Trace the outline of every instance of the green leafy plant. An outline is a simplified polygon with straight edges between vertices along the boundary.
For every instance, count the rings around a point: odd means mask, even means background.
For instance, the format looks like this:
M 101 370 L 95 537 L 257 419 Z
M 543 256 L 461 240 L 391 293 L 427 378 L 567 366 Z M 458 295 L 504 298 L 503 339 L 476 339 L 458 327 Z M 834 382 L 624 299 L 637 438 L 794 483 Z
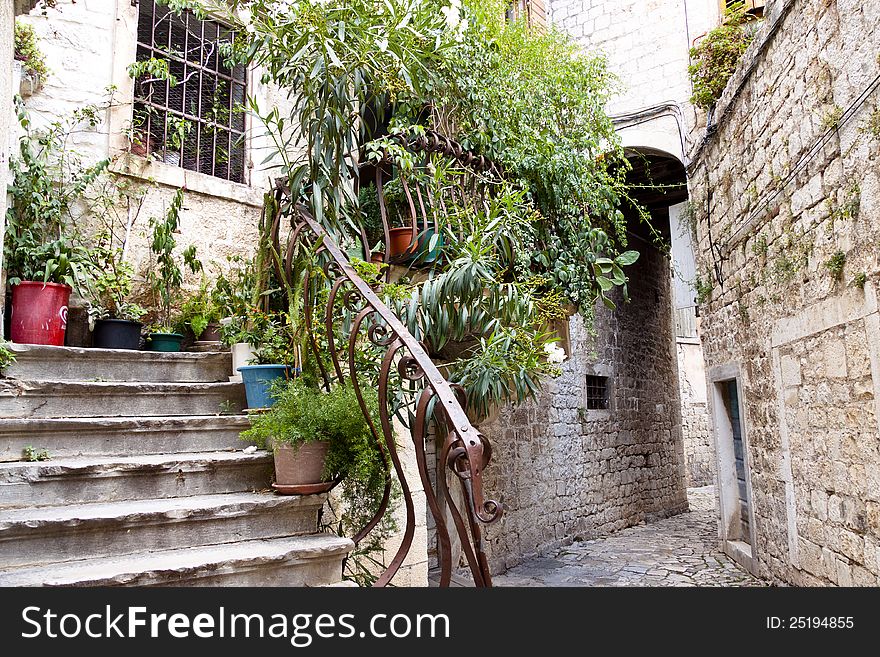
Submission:
M 216 300 L 215 289 L 208 284 L 207 280 L 203 279 L 198 292 L 187 299 L 182 306 L 176 322 L 178 333 L 187 328 L 192 330 L 193 334 L 197 339 L 210 324 L 218 322 L 221 317 L 221 309 Z
M 26 445 L 23 450 L 23 456 L 24 460 L 31 462 L 45 461 L 50 459 L 49 451 L 43 448 L 38 449 L 30 445 Z
M 846 258 L 846 254 L 842 251 L 836 251 L 824 264 L 833 280 L 838 281 L 842 280 Z
M 710 31 L 702 41 L 690 51 L 691 63 L 689 73 L 693 88 L 692 103 L 707 110 L 720 98 L 730 79 L 733 75 L 741 58 L 754 38 L 756 30 L 746 22 L 751 18 L 747 11 L 744 3 L 738 2 L 729 6 L 725 12 L 723 22 L 720 26 Z
M 308 385 L 299 378 L 288 381 L 278 381 L 273 386 L 274 405 L 265 413 L 253 416 L 250 429 L 242 432 L 241 437 L 262 447 L 278 448 L 282 444 L 296 447 L 312 441 L 329 441 L 329 447 L 322 476 L 326 481 L 341 478 L 340 486 L 342 502 L 338 530 L 341 535 L 351 535 L 362 528 L 378 509 L 383 498 L 386 471 L 389 465 L 379 452 L 352 385 L 337 385 L 328 392 Z M 364 402 L 374 425 L 379 426 L 378 402 L 375 391 L 364 390 Z M 385 526 L 385 532 L 393 531 L 393 526 Z M 382 537 L 373 537 L 374 542 Z
M 144 308 L 130 300 L 134 284 L 133 278 L 134 272 L 132 265 L 123 259 L 122 250 L 112 246 L 108 235 L 104 233 L 98 236 L 98 242 L 87 253 L 92 272 L 85 287 L 90 323 L 93 327 L 95 321 L 101 319 L 118 319 L 138 322 L 148 312 Z
M 705 277 L 697 276 L 694 281 L 693 286 L 696 293 L 696 302 L 701 305 L 707 302 L 711 298 L 714 286 L 712 284 L 710 276 Z
M 4 261 L 8 274 L 8 282 L 13 285 L 23 280 L 64 283 L 78 289 L 88 275 L 89 255 L 82 236 L 76 229 L 73 210 L 87 199 L 89 192 L 105 173 L 109 162 L 104 160 L 89 166 L 84 165 L 79 155 L 66 146 L 70 134 L 76 131 L 94 129 L 100 120 L 100 107 L 93 105 L 80 108 L 64 119 L 53 123 L 43 131 L 35 131 L 23 104 L 19 102 L 17 106 L 18 120 L 24 132 L 19 141 L 18 155 L 10 159 L 12 182 L 9 188 L 12 202 L 7 212 L 4 245 Z
M 48 76 L 49 70 L 45 62 L 45 58 L 39 47 L 39 40 L 32 25 L 16 20 L 14 27 L 14 59 L 22 62 L 26 71 L 31 74 L 44 78 Z
M 181 210 L 184 196 L 182 189 L 178 189 L 173 198 L 164 217 L 155 217 L 149 221 L 152 232 L 150 247 L 156 266 L 149 269 L 147 280 L 158 314 L 160 332 L 173 332 L 172 313 L 172 306 L 178 299 L 183 279 L 183 274 L 175 253 L 177 242 L 174 236 L 179 227 Z M 183 264 L 193 273 L 202 271 L 202 265 L 196 256 L 195 246 L 189 246 L 182 253 Z
M 863 272 L 858 272 L 853 278 L 852 283 L 851 283 L 853 287 L 864 288 L 867 282 L 867 275 Z
M 0 372 L 14 363 L 16 359 L 15 354 L 9 347 L 9 343 L 0 340 Z
M 835 104 L 831 109 L 826 112 L 822 117 L 821 124 L 823 130 L 835 130 L 839 128 L 844 112 L 843 108 Z

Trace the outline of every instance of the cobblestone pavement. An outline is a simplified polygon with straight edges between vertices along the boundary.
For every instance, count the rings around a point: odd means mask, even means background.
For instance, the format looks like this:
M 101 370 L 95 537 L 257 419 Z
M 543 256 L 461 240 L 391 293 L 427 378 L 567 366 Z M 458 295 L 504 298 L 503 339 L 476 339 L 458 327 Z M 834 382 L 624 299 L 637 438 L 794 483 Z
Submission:
M 717 527 L 713 486 L 688 490 L 691 512 L 652 523 L 626 529 L 604 538 L 576 543 L 548 555 L 533 559 L 493 578 L 494 586 L 544 586 L 553 587 L 576 586 L 761 586 L 761 582 L 738 567 L 718 549 Z

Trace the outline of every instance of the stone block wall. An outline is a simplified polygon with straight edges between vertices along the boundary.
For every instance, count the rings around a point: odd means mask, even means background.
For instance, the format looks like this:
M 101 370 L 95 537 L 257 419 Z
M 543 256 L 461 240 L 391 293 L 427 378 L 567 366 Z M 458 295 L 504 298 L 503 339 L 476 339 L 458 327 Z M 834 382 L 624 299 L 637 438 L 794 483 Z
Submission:
M 503 409 L 495 419 L 479 427 L 493 444 L 493 461 L 485 473 L 486 495 L 503 503 L 505 510 L 502 521 L 485 529 L 491 572 L 501 572 L 527 558 L 576 540 L 588 539 L 643 522 L 669 516 L 687 510 L 675 347 L 673 336 L 668 261 L 657 251 L 640 243 L 641 260 L 629 270 L 631 303 L 619 303 L 617 310 L 597 309 L 594 336 L 587 332 L 579 315 L 570 320 L 571 353 L 561 376 L 548 382 L 536 401 Z M 587 374 L 609 375 L 610 410 L 587 410 L 585 386 Z
M 719 3 L 715 0 L 551 0 L 548 4 L 553 25 L 568 33 L 590 53 L 605 53 L 610 70 L 619 78 L 619 87 L 605 110 L 614 118 L 625 147 L 652 147 L 670 153 L 683 160 L 691 130 L 705 118 L 688 103 L 692 92 L 688 76 L 689 50 L 693 43 L 718 23 Z M 626 115 L 652 108 L 657 111 L 631 120 Z
M 687 479 L 687 487 L 700 487 L 715 484 L 715 452 L 713 439 L 710 433 L 702 350 L 697 340 L 678 339 L 677 344 L 678 365 L 682 415 L 682 430 Z
M 768 5 L 768 18 L 714 111 L 715 123 L 695 151 L 691 183 L 701 279 L 713 289 L 701 309 L 703 346 L 712 387 L 713 372 L 739 371 L 754 517 L 753 567 L 763 578 L 800 585 L 878 585 L 880 572 L 880 317 L 876 298 L 880 279 L 880 64 L 880 4 L 848 0 L 776 1 Z

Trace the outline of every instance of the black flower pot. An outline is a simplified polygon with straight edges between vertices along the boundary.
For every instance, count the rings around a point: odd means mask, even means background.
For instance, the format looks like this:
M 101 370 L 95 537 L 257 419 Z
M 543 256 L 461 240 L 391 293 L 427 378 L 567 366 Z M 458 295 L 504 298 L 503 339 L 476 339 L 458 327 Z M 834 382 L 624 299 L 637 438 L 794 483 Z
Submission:
M 140 346 L 140 339 L 142 323 L 116 319 L 108 319 L 96 321 L 93 336 L 93 346 L 97 348 L 138 350 Z

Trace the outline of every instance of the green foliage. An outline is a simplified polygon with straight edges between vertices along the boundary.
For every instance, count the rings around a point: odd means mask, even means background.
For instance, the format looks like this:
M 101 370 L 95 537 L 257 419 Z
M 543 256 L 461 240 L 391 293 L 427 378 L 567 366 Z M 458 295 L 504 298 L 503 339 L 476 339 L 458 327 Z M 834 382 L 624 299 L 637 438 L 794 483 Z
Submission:
M 719 99 L 735 71 L 742 56 L 754 38 L 755 30 L 745 23 L 750 18 L 743 2 L 732 4 L 726 11 L 722 25 L 710 31 L 702 41 L 690 51 L 691 63 L 689 73 L 694 91 L 691 102 L 697 106 L 708 110 Z
M 85 291 L 91 325 L 98 319 L 119 319 L 138 322 L 147 312 L 145 308 L 128 300 L 133 291 L 133 281 L 134 271 L 132 265 L 124 260 L 122 250 L 112 246 L 109 235 L 104 233 L 97 236 L 97 243 L 89 251 L 89 262 L 92 272 Z
M 14 352 L 9 347 L 9 343 L 0 340 L 0 372 L 14 363 L 16 359 Z
M 209 324 L 218 322 L 221 317 L 221 308 L 218 304 L 216 291 L 204 277 L 198 292 L 187 299 L 183 304 L 178 315 L 175 328 L 178 333 L 189 328 L 197 340 Z
M 880 139 L 880 108 L 873 110 L 864 127 L 864 130 L 868 132 L 874 139 Z
M 48 76 L 49 70 L 45 62 L 45 58 L 39 47 L 39 40 L 32 25 L 16 20 L 14 27 L 14 59 L 23 62 L 24 67 L 27 72 L 44 78 Z
M 837 105 L 835 105 L 827 112 L 822 116 L 821 127 L 825 130 L 835 130 L 839 128 L 844 112 L 843 108 Z
M 70 134 L 76 131 L 94 129 L 100 121 L 100 107 L 92 105 L 76 110 L 70 117 L 53 123 L 43 130 L 35 130 L 23 105 L 20 101 L 17 105 L 18 120 L 25 133 L 20 137 L 18 154 L 10 160 L 12 183 L 9 189 L 12 202 L 7 212 L 4 245 L 4 261 L 8 274 L 8 282 L 13 285 L 23 280 L 62 283 L 78 288 L 84 283 L 89 262 L 87 249 L 75 227 L 75 215 L 91 190 L 105 173 L 109 162 L 105 160 L 86 167 L 78 154 L 65 146 Z
M 867 282 L 867 275 L 863 272 L 858 272 L 853 278 L 851 283 L 853 287 L 864 288 Z
M 545 323 L 569 302 L 589 316 L 597 298 L 613 308 L 612 291 L 620 286 L 626 299 L 625 267 L 635 262 L 638 253 L 628 250 L 621 204 L 628 200 L 624 182 L 628 164 L 604 106 L 615 83 L 603 58 L 584 54 L 574 41 L 557 30 L 531 31 L 524 22 L 506 22 L 502 0 L 474 0 L 449 6 L 441 0 L 355 0 L 341 4 L 308 0 L 247 2 L 247 23 L 233 11 L 246 3 L 171 1 L 171 7 L 222 17 L 243 37 L 222 52 L 232 61 L 261 67 L 264 82 L 280 85 L 292 100 L 293 111 L 249 105 L 261 120 L 273 145 L 263 164 L 277 166 L 294 198 L 303 202 L 348 252 L 365 228 L 368 251 L 382 240 L 381 221 L 370 181 L 356 181 L 359 162 L 385 159 L 392 164 L 394 179 L 385 188 L 391 226 L 400 221 L 402 180 L 421 187 L 431 213 L 441 216 L 438 232 L 424 235 L 425 252 L 440 251 L 427 281 L 379 286 L 384 297 L 438 358 L 450 357 L 458 377 L 468 382 L 480 408 L 509 394 L 518 399 L 533 392 L 547 370 L 544 347 L 552 340 Z M 401 142 L 423 134 L 426 128 L 435 129 L 501 164 L 507 183 L 489 178 L 485 204 L 469 198 L 452 199 L 449 190 L 463 181 L 464 172 L 439 158 L 416 157 Z M 281 281 L 271 271 L 280 254 L 261 241 L 255 264 L 257 278 L 252 306 L 287 314 L 294 343 L 303 338 L 299 319 L 303 268 Z M 229 334 L 256 330 L 243 319 Z M 288 291 L 282 307 L 270 292 L 277 288 Z M 264 216 L 273 216 L 273 201 L 269 198 Z M 498 380 L 489 387 L 481 383 L 490 376 Z M 509 363 L 506 372 L 497 371 L 500 362 Z M 388 124 L 388 133 L 373 130 Z
M 711 276 L 702 277 L 698 275 L 695 279 L 693 285 L 696 295 L 696 300 L 697 304 L 701 305 L 705 303 L 711 298 L 714 286 L 713 287 Z
M 842 280 L 846 258 L 846 254 L 842 251 L 836 251 L 824 264 L 833 280 L 838 281 Z
M 146 78 L 150 81 L 167 81 L 172 88 L 177 85 L 178 81 L 174 75 L 170 72 L 168 60 L 151 57 L 147 59 L 141 60 L 130 64 L 127 68 L 128 75 L 133 79 L 137 80 L 141 78 Z
M 154 217 L 149 221 L 152 232 L 150 247 L 156 266 L 149 269 L 148 282 L 155 306 L 158 311 L 162 332 L 171 332 L 172 319 L 171 315 L 173 303 L 177 300 L 183 280 L 183 274 L 175 253 L 177 245 L 174 233 L 178 231 L 180 220 L 180 213 L 184 197 L 182 189 L 177 189 L 164 217 Z M 183 263 L 193 274 L 202 271 L 202 264 L 196 257 L 195 246 L 189 246 L 182 254 Z
M 25 461 L 34 462 L 50 460 L 50 456 L 47 449 L 37 449 L 30 445 L 26 445 L 23 450 L 23 457 Z
M 266 413 L 252 416 L 250 429 L 242 432 L 241 437 L 264 447 L 286 444 L 296 446 L 315 441 L 329 441 L 329 447 L 323 474 L 325 481 L 342 477 L 341 487 L 345 508 L 342 520 L 344 533 L 350 534 L 360 529 L 379 507 L 384 489 L 387 464 L 379 453 L 376 444 L 353 387 L 349 385 L 338 385 L 328 392 L 308 386 L 299 378 L 288 382 L 280 381 L 273 386 L 274 405 Z M 363 401 L 375 426 L 379 426 L 378 401 L 374 390 L 365 389 Z

